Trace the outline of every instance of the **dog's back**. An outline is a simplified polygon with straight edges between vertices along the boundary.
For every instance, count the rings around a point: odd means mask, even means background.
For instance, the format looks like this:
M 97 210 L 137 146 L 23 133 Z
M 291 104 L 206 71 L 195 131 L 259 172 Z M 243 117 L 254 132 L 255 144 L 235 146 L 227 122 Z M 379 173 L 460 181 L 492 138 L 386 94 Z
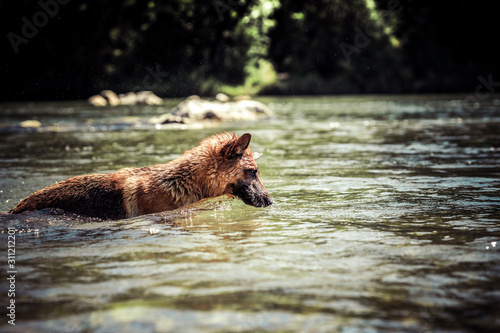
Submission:
M 126 217 L 123 199 L 123 190 L 117 182 L 113 181 L 112 174 L 94 174 L 90 175 L 78 176 L 54 184 L 36 192 L 24 199 L 9 212 L 11 214 L 17 214 L 28 211 L 40 210 L 46 208 L 58 208 L 63 210 L 81 215 L 103 218 L 117 219 Z

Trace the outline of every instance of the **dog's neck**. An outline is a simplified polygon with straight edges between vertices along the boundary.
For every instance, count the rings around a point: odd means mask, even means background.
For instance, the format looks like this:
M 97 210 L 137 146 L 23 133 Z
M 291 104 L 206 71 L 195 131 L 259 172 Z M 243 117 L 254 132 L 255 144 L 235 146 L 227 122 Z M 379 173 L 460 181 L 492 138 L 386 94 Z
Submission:
M 220 178 L 221 176 L 216 173 L 217 168 L 213 159 L 209 155 L 199 159 L 198 151 L 192 149 L 180 157 L 161 166 L 161 170 L 156 179 L 171 196 L 177 206 L 181 206 L 206 198 L 219 196 L 223 194 L 226 188 L 225 180 Z

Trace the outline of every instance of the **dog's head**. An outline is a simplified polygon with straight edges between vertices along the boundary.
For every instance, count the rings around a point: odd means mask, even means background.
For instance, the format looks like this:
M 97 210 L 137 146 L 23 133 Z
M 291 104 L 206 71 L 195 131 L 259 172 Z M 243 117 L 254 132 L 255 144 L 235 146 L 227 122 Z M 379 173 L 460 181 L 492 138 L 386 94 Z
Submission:
M 221 150 L 221 154 L 224 161 L 224 170 L 221 172 L 226 172 L 229 177 L 226 192 L 234 195 L 240 198 L 245 204 L 257 207 L 266 207 L 272 204 L 272 200 L 268 192 L 261 182 L 259 175 L 259 171 L 255 160 L 263 154 L 257 153 L 252 153 L 249 147 L 251 135 L 247 133 L 240 137 L 234 136 L 230 141 L 225 144 Z

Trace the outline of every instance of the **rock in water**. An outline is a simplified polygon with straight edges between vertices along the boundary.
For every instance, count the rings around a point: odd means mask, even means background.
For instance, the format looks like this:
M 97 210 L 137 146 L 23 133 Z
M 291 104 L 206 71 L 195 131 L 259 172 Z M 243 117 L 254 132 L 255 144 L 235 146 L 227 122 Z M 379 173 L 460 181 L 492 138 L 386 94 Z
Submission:
M 228 102 L 230 101 L 230 97 L 227 95 L 223 93 L 218 93 L 215 97 L 216 100 L 222 102 Z
M 88 103 L 94 106 L 107 106 L 108 104 L 107 100 L 102 96 L 100 95 L 95 95 L 88 98 Z
M 103 90 L 100 94 L 92 96 L 87 100 L 91 105 L 98 106 L 104 106 L 111 105 L 109 106 L 126 105 L 159 105 L 163 104 L 163 99 L 154 94 L 152 91 L 140 91 L 136 93 L 130 92 L 123 94 L 118 95 L 110 90 Z
M 210 120 L 221 121 L 249 121 L 258 119 L 260 117 L 274 117 L 272 111 L 264 104 L 260 102 L 251 100 L 244 100 L 232 102 L 209 101 L 197 98 L 188 98 L 173 108 L 169 114 L 151 118 L 148 122 L 154 124 L 179 123 L 181 118 L 183 123 L 192 122 L 198 122 Z

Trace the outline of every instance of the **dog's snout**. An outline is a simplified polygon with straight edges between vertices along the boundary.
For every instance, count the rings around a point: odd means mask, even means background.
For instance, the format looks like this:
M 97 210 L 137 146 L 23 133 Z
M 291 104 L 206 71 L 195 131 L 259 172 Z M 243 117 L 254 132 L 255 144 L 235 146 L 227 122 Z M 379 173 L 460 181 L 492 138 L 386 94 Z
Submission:
M 243 182 L 236 185 L 233 189 L 233 194 L 241 199 L 248 205 L 256 207 L 265 207 L 270 206 L 273 202 L 269 194 L 260 182 L 255 181 L 250 184 Z
M 261 207 L 267 207 L 273 204 L 273 201 L 269 195 L 266 196 L 262 198 L 262 203 Z

